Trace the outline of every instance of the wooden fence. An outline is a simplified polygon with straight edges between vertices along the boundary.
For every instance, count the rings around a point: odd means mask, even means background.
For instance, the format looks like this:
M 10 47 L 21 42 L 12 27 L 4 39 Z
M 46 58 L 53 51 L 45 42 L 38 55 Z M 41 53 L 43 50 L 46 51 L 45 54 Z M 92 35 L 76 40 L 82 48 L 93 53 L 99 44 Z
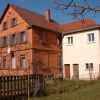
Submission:
M 42 94 L 45 89 L 45 84 L 44 79 L 42 74 L 36 74 L 32 75 L 28 75 L 30 76 L 25 75 L 21 76 L 0 76 L 0 100 L 4 100 L 2 99 L 7 98 L 16 97 L 14 98 L 18 97 L 22 96 L 22 95 L 27 97 L 28 92 L 28 88 L 29 90 L 29 94 L 34 96 L 38 95 L 42 95 Z M 29 87 L 28 86 L 29 83 Z

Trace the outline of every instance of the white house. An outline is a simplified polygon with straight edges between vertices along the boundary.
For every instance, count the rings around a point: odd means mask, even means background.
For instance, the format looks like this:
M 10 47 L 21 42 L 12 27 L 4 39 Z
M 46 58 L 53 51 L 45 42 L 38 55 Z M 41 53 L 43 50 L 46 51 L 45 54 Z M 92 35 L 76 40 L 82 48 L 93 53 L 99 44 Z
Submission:
M 64 79 L 80 79 L 85 80 L 98 78 L 100 75 L 100 25 L 97 25 L 96 23 L 89 19 L 85 19 L 84 22 L 79 21 L 63 25 L 62 27 L 63 33 L 63 41 L 62 45 L 63 49 L 62 53 L 63 55 L 63 75 Z

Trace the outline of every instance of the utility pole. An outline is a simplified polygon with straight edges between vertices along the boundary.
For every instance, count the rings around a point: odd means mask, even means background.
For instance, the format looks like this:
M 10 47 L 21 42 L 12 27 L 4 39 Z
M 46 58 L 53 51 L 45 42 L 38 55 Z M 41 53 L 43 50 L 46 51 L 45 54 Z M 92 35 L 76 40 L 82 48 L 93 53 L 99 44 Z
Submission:
M 29 83 L 30 77 L 30 68 L 28 68 L 28 100 L 29 100 L 30 95 L 29 97 L 30 92 L 29 89 L 30 91 L 29 87 Z

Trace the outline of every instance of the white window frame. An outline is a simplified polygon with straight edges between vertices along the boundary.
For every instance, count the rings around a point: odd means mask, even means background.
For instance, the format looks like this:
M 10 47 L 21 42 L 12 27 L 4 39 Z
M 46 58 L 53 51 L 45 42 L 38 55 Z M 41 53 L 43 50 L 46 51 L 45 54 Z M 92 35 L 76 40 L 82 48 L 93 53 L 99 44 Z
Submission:
M 93 71 L 94 67 L 93 69 L 94 65 L 93 63 L 87 63 L 85 64 L 86 68 L 85 66 L 86 71 L 90 71 L 88 70 Z
M 69 36 L 71 37 L 67 37 L 67 45 L 73 45 L 73 36 Z
M 90 43 L 95 42 L 95 34 L 93 33 L 89 33 L 91 34 L 87 34 L 88 38 L 88 42 Z

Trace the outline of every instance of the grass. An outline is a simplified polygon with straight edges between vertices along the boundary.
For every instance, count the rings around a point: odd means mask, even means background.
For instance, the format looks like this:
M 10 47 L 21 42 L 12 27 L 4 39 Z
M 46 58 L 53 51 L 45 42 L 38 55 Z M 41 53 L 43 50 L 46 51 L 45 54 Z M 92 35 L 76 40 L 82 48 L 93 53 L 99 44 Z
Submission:
M 95 83 L 91 83 L 88 81 L 79 81 L 79 86 L 77 89 L 77 82 L 75 81 L 56 81 L 52 83 L 47 86 L 47 90 L 48 96 L 38 98 L 34 98 L 34 99 L 35 100 L 100 100 L 100 81 L 96 81 Z M 32 100 L 33 100 L 33 99 L 29 99 Z

